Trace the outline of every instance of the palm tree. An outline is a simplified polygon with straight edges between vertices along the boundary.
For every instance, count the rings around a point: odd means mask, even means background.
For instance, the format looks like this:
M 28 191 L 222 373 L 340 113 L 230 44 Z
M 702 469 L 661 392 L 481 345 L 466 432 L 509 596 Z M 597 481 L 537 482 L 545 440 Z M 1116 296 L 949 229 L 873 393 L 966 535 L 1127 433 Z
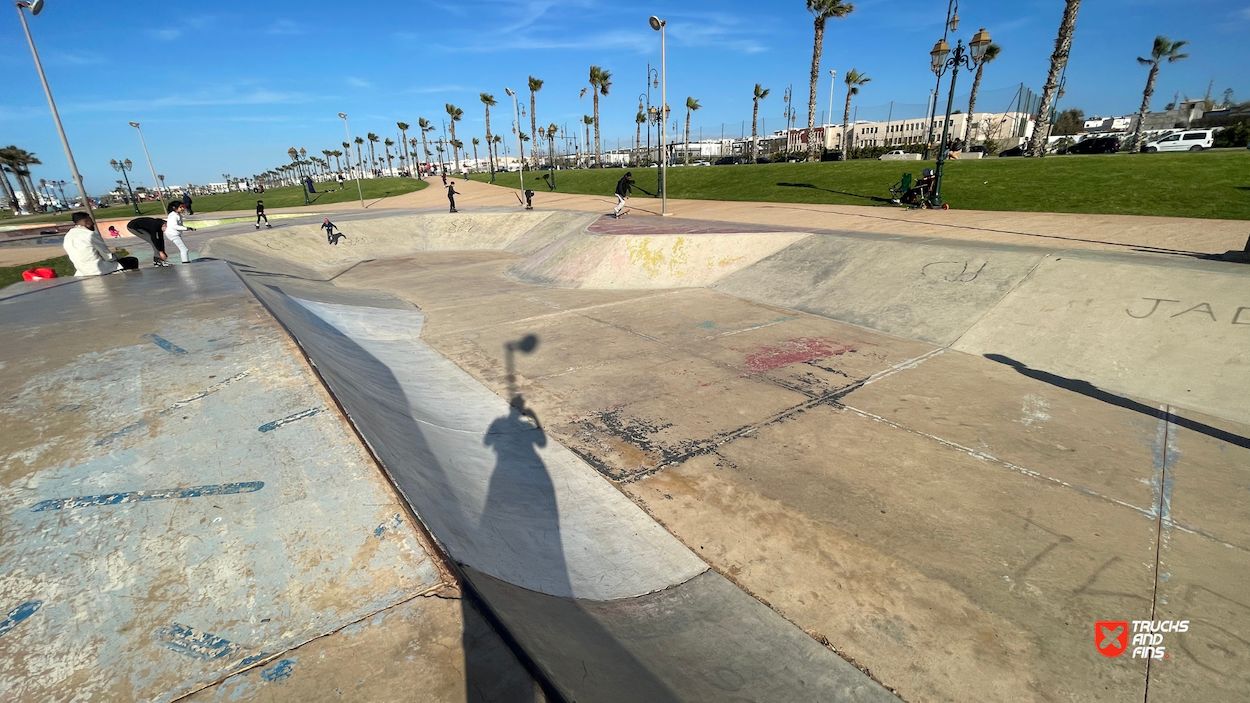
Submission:
M 991 43 L 986 47 L 978 65 L 971 90 L 968 111 L 968 116 L 964 138 L 965 146 L 970 144 L 971 135 L 974 119 L 974 113 L 980 84 L 983 76 L 983 72 L 986 64 L 995 60 L 1001 54 L 1001 46 Z
M 436 129 L 430 121 L 423 117 L 418 119 L 418 126 L 421 133 L 422 150 L 427 164 L 431 161 L 431 153 L 428 147 L 426 134 Z
M 757 133 L 758 119 L 759 101 L 766 98 L 770 94 L 771 90 L 762 87 L 758 82 L 754 87 L 753 98 L 752 149 L 752 154 L 751 159 L 753 162 L 758 159 L 758 131 Z
M 583 119 L 583 123 L 585 127 L 584 154 L 586 157 L 589 164 L 590 126 L 596 124 L 596 121 L 594 117 L 589 115 L 584 115 Z
M 374 133 L 370 132 L 365 136 L 369 143 L 371 159 L 370 161 L 371 169 L 376 170 L 376 165 L 377 161 L 374 148 L 374 144 L 380 141 L 380 137 Z
M 494 183 L 495 165 L 495 160 L 492 148 L 494 141 L 490 126 L 490 107 L 497 104 L 494 96 L 487 93 L 483 92 L 478 96 L 485 108 L 486 134 L 485 133 L 488 150 L 488 157 L 490 164 L 491 182 Z
M 817 148 L 815 134 L 816 109 L 819 72 L 826 23 L 829 18 L 844 18 L 854 10 L 854 5 L 843 0 L 806 0 L 807 10 L 814 15 L 814 44 L 810 76 L 810 87 L 808 111 L 808 161 L 817 161 Z
M 591 65 L 589 73 L 589 80 L 593 99 L 594 115 L 595 147 L 596 164 L 602 168 L 601 155 L 599 97 L 608 95 L 611 84 L 611 73 L 598 66 Z
M 636 126 L 635 157 L 635 166 L 642 166 L 641 159 L 641 126 L 646 122 L 647 118 L 646 114 L 640 106 L 635 118 Z
M 332 156 L 336 159 L 336 166 L 335 171 L 341 173 L 342 171 L 342 167 L 340 158 L 343 152 L 337 149 L 336 149 L 329 152 L 329 155 Z
M 450 119 L 450 124 L 451 142 L 453 149 L 453 172 L 459 164 L 459 157 L 455 130 L 456 122 L 462 120 L 463 110 L 447 102 L 445 109 Z
M 401 121 L 397 122 L 397 126 L 401 131 L 401 143 L 404 149 L 404 161 L 411 163 L 410 160 L 407 146 L 408 146 L 406 131 L 410 128 L 409 124 Z
M 357 156 L 357 164 L 358 172 L 363 170 L 363 163 L 361 149 L 361 145 L 365 142 L 364 138 L 358 136 L 353 139 L 356 146 Z
M 497 165 L 499 162 L 499 157 L 498 152 L 499 146 L 503 143 L 503 139 L 501 135 L 495 134 L 491 137 L 492 146 L 494 150 L 494 158 Z
M 388 167 L 388 175 L 392 170 L 392 161 L 391 156 L 389 152 L 389 147 L 396 145 L 394 141 L 388 138 L 383 142 L 385 150 L 387 163 Z
M 859 94 L 859 87 L 872 80 L 865 74 L 860 74 L 857 69 L 853 69 L 846 74 L 844 81 L 847 86 L 847 94 L 844 113 L 843 127 L 841 144 L 843 160 L 849 159 L 849 145 L 847 142 L 847 132 L 850 115 L 852 96 Z
M 340 143 L 341 144 L 346 153 L 347 161 L 347 165 L 350 172 L 351 166 L 350 156 L 351 150 L 351 144 L 345 141 Z
M 1049 129 L 1042 128 L 1041 121 L 1049 122 L 1049 116 L 1058 84 L 1060 74 L 1066 65 L 1072 44 L 1076 18 L 1081 0 L 1065 0 L 1065 7 L 1051 59 L 1047 80 L 1043 87 L 1041 100 L 1038 112 L 1039 119 L 1028 146 L 1028 156 L 1044 157 Z
M 691 113 L 698 110 L 702 107 L 697 99 L 689 96 L 686 101 L 687 114 L 685 130 L 685 138 L 684 163 L 689 166 L 690 160 L 689 148 Z
M 524 143 L 530 140 L 529 136 L 525 132 L 518 130 L 519 151 L 519 161 L 523 162 L 524 158 Z
M 481 141 L 476 137 L 471 138 L 471 143 L 473 147 L 474 161 L 474 170 L 476 171 L 479 166 L 478 152 L 477 148 Z
M 32 211 L 38 200 L 34 194 L 35 189 L 28 166 L 35 165 L 41 165 L 41 161 L 34 154 L 13 145 L 0 149 L 0 167 L 5 166 L 15 175 L 22 193 L 26 208 Z M 7 175 L 5 181 L 7 185 Z
M 1180 53 L 1180 49 L 1189 42 L 1182 40 L 1173 42 L 1163 35 L 1159 35 L 1154 40 L 1150 58 L 1137 57 L 1139 64 L 1150 66 L 1148 77 L 1143 93 L 1143 98 L 1136 127 L 1132 138 L 1133 144 L 1138 144 L 1141 139 L 1145 115 L 1149 110 L 1149 105 L 1154 89 L 1161 63 L 1165 60 L 1171 63 L 1188 58 L 1188 54 Z
M 543 87 L 544 81 L 529 75 L 528 82 L 528 86 L 530 93 L 530 101 L 531 133 L 537 135 L 538 131 L 536 119 L 536 93 Z M 539 156 L 536 148 L 534 151 L 534 168 L 539 169 Z

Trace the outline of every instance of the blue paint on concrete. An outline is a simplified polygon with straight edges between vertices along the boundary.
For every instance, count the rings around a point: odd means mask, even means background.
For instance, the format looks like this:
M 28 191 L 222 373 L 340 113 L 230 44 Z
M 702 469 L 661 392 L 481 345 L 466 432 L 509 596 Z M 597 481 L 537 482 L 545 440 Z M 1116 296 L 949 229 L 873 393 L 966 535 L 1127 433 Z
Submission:
M 715 323 L 711 321 L 704 321 L 698 324 L 700 328 L 709 330 L 716 329 Z
M 263 424 L 257 429 L 263 433 L 270 432 L 283 426 L 297 421 L 303 419 L 314 416 L 325 411 L 326 407 L 318 407 L 304 410 L 280 419 Z
M 161 411 L 160 415 L 165 415 L 180 409 L 195 401 L 202 399 L 237 381 L 250 376 L 250 371 L 246 371 L 218 382 L 202 392 L 190 397 L 174 403 L 169 407 Z
M 169 649 L 181 654 L 206 661 L 227 658 L 233 654 L 243 651 L 241 646 L 223 638 L 180 623 L 174 623 L 172 627 L 162 628 L 156 632 L 156 638 Z
M 241 669 L 249 666 L 263 659 L 270 655 L 263 653 L 243 658 L 235 668 L 236 669 Z
M 176 355 L 182 355 L 187 354 L 186 350 L 159 336 L 154 334 L 147 334 L 142 336 L 166 351 Z
M 385 539 L 385 533 L 389 530 L 396 530 L 404 523 L 401 515 L 397 513 L 393 517 L 392 519 L 376 527 L 373 532 L 374 536 L 383 540 Z
M 193 498 L 217 495 L 225 495 L 257 492 L 264 486 L 264 481 L 256 481 L 148 491 L 136 491 L 130 492 L 47 500 L 32 506 L 31 511 L 35 512 L 121 504 L 156 500 Z
M 99 447 L 109 443 L 116 439 L 124 436 L 136 429 L 146 426 L 147 422 L 142 420 L 123 427 L 107 435 L 96 442 L 95 446 Z
M 9 611 L 6 618 L 0 622 L 0 637 L 6 634 L 23 621 L 31 616 L 40 609 L 42 605 L 42 601 L 29 601 L 21 604 Z
M 261 678 L 268 682 L 272 682 L 284 680 L 289 678 L 295 662 L 295 658 L 281 660 L 275 665 L 266 669 L 262 670 L 260 674 Z

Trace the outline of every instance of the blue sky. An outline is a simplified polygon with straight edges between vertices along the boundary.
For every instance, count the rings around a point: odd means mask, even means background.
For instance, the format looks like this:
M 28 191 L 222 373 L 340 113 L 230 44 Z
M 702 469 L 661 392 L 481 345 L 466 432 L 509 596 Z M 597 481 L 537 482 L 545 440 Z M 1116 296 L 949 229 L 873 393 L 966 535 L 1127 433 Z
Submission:
M 692 122 L 707 137 L 750 128 L 752 86 L 758 81 L 774 91 L 760 109 L 772 129 L 781 125 L 783 90 L 793 82 L 801 122 L 805 122 L 813 23 L 802 2 L 602 2 L 595 0 L 328 2 L 324 0 L 194 3 L 47 0 L 45 11 L 30 21 L 81 170 L 92 193 L 105 190 L 117 179 L 107 161 L 128 158 L 136 162 L 134 181 L 151 181 L 131 120 L 142 122 L 153 160 L 170 183 L 219 181 L 222 173 L 247 176 L 283 162 L 288 146 L 332 150 L 345 138 L 337 112 L 348 112 L 354 135 L 371 131 L 394 138 L 397 120 L 415 125 L 421 115 L 438 123 L 450 101 L 466 112 L 457 134 L 465 141 L 485 132 L 478 92 L 489 91 L 501 102 L 491 116 L 496 133 L 511 119 L 504 87 L 522 91 L 530 74 L 547 81 L 537 100 L 539 120 L 570 125 L 591 111 L 590 98 L 577 98 L 592 63 L 612 71 L 615 83 L 601 105 L 605 148 L 632 136 L 638 95 L 645 89 L 646 63 L 659 63 L 659 39 L 646 23 L 652 13 L 668 19 L 668 103 L 683 121 L 685 96 L 695 96 L 703 106 Z M 1091 115 L 1135 112 L 1147 74 L 1134 58 L 1148 51 L 1156 33 L 1191 41 L 1188 60 L 1164 66 L 1152 106 L 1159 110 L 1178 92 L 1200 98 L 1213 78 L 1215 96 L 1232 87 L 1238 100 L 1250 100 L 1249 0 L 1190 0 L 1182 5 L 1160 0 L 1089 0 L 1081 7 L 1063 104 Z M 828 70 L 857 68 L 874 79 L 855 100 L 863 115 L 884 115 L 891 100 L 903 111 L 923 105 L 934 83 L 926 55 L 940 34 L 947 3 L 927 0 L 863 0 L 847 19 L 829 21 L 817 112 L 829 109 Z M 966 39 L 984 25 L 1004 52 L 986 71 L 982 109 L 1004 109 L 1018 83 L 1040 91 L 1063 6 L 1062 0 L 963 0 L 959 36 Z M 69 180 L 68 168 L 16 16 L 11 9 L 0 12 L 0 66 L 7 81 L 0 102 L 0 142 L 34 150 L 44 162 L 34 177 Z M 839 120 L 845 95 L 840 85 L 833 102 Z M 970 84 L 963 73 L 958 94 Z

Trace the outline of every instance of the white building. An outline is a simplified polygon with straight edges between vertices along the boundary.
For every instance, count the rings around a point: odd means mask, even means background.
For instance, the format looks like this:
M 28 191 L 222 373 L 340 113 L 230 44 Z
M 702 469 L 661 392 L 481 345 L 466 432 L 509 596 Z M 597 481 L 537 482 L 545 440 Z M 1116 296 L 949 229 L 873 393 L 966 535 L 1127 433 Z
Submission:
M 1086 132 L 1128 132 L 1134 124 L 1135 116 L 1117 117 L 1111 117 L 1105 118 L 1096 116 L 1084 121 L 1083 128 Z
M 1016 112 L 997 113 L 973 113 L 969 131 L 969 115 L 963 113 L 951 114 L 948 126 L 944 116 L 939 116 L 932 120 L 932 142 L 939 142 L 944 128 L 948 130 L 948 139 L 962 139 L 966 133 L 972 143 L 978 143 L 990 138 L 1001 141 L 1026 139 L 1031 136 L 1035 120 L 1033 115 Z M 924 144 L 930 139 L 930 124 L 926 118 L 883 121 L 858 121 L 846 127 L 846 139 L 852 148 L 886 146 L 902 146 Z M 816 128 L 816 139 L 826 150 L 841 150 L 844 129 L 841 124 L 828 124 Z M 807 128 L 790 130 L 788 144 L 789 151 L 801 151 L 807 148 L 808 141 Z

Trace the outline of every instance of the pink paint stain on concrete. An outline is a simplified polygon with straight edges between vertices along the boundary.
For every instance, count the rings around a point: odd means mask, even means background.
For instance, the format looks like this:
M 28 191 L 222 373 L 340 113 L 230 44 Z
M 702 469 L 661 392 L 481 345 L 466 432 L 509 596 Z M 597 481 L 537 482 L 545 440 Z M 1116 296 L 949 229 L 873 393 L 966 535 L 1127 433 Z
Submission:
M 762 346 L 746 355 L 746 364 L 751 373 L 761 373 L 797 363 L 803 363 L 826 357 L 840 355 L 858 350 L 854 344 L 842 344 L 830 339 L 804 337 L 787 340 L 775 346 Z

